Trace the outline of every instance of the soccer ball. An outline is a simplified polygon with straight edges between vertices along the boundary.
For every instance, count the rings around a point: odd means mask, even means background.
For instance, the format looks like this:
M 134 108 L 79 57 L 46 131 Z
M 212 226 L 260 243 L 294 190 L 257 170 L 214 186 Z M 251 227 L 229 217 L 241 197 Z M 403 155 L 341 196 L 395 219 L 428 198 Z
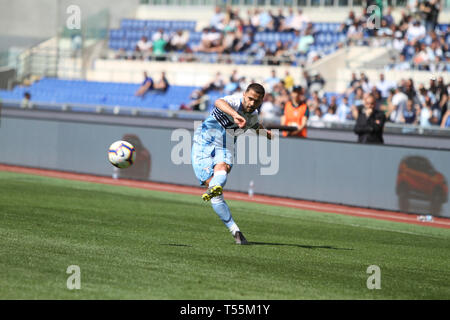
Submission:
M 130 166 L 134 163 L 136 156 L 136 150 L 134 146 L 130 143 L 126 141 L 119 140 L 111 144 L 108 151 L 108 158 L 111 164 L 121 169 L 126 168 Z

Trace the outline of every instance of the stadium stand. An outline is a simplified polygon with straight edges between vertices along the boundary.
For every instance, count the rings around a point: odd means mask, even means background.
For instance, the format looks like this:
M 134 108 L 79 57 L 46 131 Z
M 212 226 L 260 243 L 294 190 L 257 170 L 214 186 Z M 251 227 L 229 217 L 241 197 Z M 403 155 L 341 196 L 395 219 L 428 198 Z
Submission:
M 362 68 L 350 83 L 339 90 L 327 89 L 327 84 L 330 74 L 320 74 L 306 67 L 340 49 L 358 46 L 375 47 L 386 47 L 391 57 L 391 63 L 377 69 L 380 74 L 386 71 L 402 71 L 415 69 L 428 72 L 444 72 L 450 70 L 450 42 L 449 25 L 431 21 L 420 6 L 401 13 L 401 19 L 393 20 L 389 6 L 384 12 L 380 21 L 381 25 L 373 29 L 367 28 L 369 14 L 364 7 L 359 15 L 350 9 L 345 21 L 313 21 L 300 9 L 277 10 L 254 8 L 243 14 L 231 7 L 211 9 L 210 19 L 206 25 L 193 20 L 122 18 L 117 28 L 110 29 L 106 48 L 113 53 L 113 59 L 104 59 L 104 55 L 97 60 L 110 61 L 122 64 L 126 70 L 131 66 L 127 60 L 140 60 L 149 66 L 162 60 L 177 66 L 182 62 L 216 63 L 240 65 L 263 65 L 294 67 L 302 66 L 303 77 L 290 80 L 281 76 L 273 85 L 264 80 L 274 98 L 273 104 L 281 110 L 289 94 L 290 87 L 286 84 L 293 81 L 307 89 L 310 112 L 317 120 L 334 121 L 354 121 L 354 111 L 360 104 L 364 94 L 373 93 L 377 98 L 378 107 L 385 111 L 391 122 L 437 126 L 442 123 L 447 110 L 449 91 L 448 77 L 427 73 L 422 74 L 427 78 L 415 82 L 409 77 L 384 82 L 373 77 L 369 79 Z M 194 97 L 201 96 L 207 101 L 205 111 L 210 110 L 215 99 L 221 95 L 238 93 L 243 90 L 251 78 L 248 74 L 246 80 L 241 76 L 233 80 L 225 81 L 222 90 L 207 89 L 207 82 L 190 85 L 174 83 L 166 93 L 150 92 L 143 97 L 135 97 L 139 83 L 75 80 L 64 80 L 45 77 L 29 86 L 19 86 L 10 91 L 0 91 L 0 99 L 22 101 L 25 92 L 31 93 L 31 102 L 60 103 L 70 104 L 133 107 L 167 110 L 188 110 Z M 407 102 L 398 105 L 393 97 L 395 88 L 407 96 Z M 142 48 L 150 48 L 148 56 L 143 54 L 141 49 L 137 50 L 140 41 L 144 42 Z M 434 118 L 431 122 L 423 120 L 429 108 Z M 180 46 L 173 45 L 172 41 L 176 36 L 179 41 Z M 325 116 L 331 108 L 337 116 Z M 413 104 L 413 110 L 407 109 L 407 104 Z M 435 79 L 433 83 L 428 82 L 431 76 Z M 159 50 L 155 56 L 156 46 Z

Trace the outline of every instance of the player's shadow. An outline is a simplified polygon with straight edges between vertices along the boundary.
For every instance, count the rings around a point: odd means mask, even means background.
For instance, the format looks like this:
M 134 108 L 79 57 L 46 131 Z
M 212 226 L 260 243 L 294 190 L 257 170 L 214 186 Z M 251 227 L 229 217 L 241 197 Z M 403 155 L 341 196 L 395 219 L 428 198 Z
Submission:
M 305 245 L 295 244 L 275 243 L 257 242 L 249 241 L 248 244 L 251 245 L 258 245 L 277 246 L 289 246 L 302 248 L 311 249 L 323 249 L 342 250 L 354 250 L 351 248 L 341 248 L 330 246 L 321 246 Z
M 181 244 L 169 243 L 164 243 L 159 245 L 169 246 L 182 247 L 192 247 L 192 245 Z

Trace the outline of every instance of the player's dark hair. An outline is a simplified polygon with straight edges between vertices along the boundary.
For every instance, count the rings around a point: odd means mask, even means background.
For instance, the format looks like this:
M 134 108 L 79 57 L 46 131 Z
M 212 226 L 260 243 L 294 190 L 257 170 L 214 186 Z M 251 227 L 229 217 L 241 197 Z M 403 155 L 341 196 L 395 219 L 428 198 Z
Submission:
M 249 92 L 247 91 L 252 90 L 263 97 L 264 97 L 265 93 L 265 91 L 264 87 L 260 84 L 256 83 L 252 83 L 247 87 L 246 92 Z

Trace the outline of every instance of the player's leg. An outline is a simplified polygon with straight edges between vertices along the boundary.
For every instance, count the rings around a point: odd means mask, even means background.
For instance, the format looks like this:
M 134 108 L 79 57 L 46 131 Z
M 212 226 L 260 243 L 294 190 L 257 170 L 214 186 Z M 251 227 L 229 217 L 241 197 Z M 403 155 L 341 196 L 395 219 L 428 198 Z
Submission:
M 221 195 L 223 191 L 223 187 L 225 186 L 227 180 L 227 176 L 231 169 L 230 165 L 224 162 L 221 162 L 214 165 L 214 172 L 213 176 L 208 179 L 205 183 L 208 187 L 207 191 L 202 195 L 203 200 L 208 201 L 217 196 Z
M 214 188 L 220 188 L 220 194 L 214 196 L 210 198 L 211 204 L 213 209 L 231 233 L 235 240 L 237 244 L 248 244 L 247 240 L 246 240 L 232 216 L 230 209 L 228 205 L 224 199 L 224 195 L 222 194 L 222 190 L 226 183 L 227 175 L 231 169 L 231 165 L 224 162 L 218 162 L 214 167 L 214 176 L 207 180 L 207 182 L 209 187 L 208 190 L 214 190 Z

